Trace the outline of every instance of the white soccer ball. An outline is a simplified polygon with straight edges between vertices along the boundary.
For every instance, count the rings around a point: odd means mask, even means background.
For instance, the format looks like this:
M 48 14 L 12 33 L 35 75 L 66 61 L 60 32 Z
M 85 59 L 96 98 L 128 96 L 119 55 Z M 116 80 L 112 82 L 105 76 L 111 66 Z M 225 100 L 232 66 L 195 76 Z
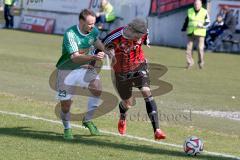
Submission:
M 202 140 L 197 137 L 193 136 L 189 137 L 185 140 L 183 147 L 184 151 L 187 155 L 195 156 L 199 154 L 203 151 L 203 144 Z

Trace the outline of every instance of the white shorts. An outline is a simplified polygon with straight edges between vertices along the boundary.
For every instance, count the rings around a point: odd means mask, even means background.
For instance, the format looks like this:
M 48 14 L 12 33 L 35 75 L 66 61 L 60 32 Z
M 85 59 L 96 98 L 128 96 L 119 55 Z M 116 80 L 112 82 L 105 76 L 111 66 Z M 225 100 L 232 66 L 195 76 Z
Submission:
M 100 78 L 95 69 L 91 69 L 79 68 L 81 69 L 69 70 L 58 70 L 57 73 L 57 77 L 56 86 L 57 92 L 56 99 L 59 100 L 67 100 L 71 99 L 75 92 L 76 86 L 79 87 L 81 87 L 87 89 L 91 81 L 96 79 L 100 79 Z

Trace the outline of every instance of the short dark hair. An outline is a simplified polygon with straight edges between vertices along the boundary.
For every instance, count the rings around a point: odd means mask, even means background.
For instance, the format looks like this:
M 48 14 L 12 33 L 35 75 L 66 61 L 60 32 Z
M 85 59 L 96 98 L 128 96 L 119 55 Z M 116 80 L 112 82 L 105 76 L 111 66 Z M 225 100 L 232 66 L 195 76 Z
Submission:
M 79 17 L 79 21 L 81 19 L 85 21 L 87 16 L 90 15 L 94 17 L 96 17 L 95 13 L 91 10 L 89 9 L 84 9 L 80 12 Z

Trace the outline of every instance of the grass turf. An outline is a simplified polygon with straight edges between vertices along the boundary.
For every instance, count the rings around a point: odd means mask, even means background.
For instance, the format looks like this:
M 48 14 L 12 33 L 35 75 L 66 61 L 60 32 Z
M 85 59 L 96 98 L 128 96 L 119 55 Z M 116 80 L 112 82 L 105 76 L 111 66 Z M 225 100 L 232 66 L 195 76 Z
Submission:
M 214 118 L 201 115 L 192 114 L 181 112 L 184 110 L 206 110 L 229 111 L 239 111 L 240 100 L 239 83 L 240 79 L 239 70 L 240 59 L 239 55 L 222 54 L 212 53 L 206 53 L 206 66 L 203 70 L 199 70 L 196 66 L 190 70 L 184 70 L 185 63 L 184 50 L 153 46 L 150 48 L 144 48 L 148 59 L 150 63 L 156 63 L 165 65 L 169 70 L 161 79 L 170 83 L 173 85 L 173 90 L 165 95 L 154 97 L 162 114 L 173 116 L 180 114 L 183 117 L 178 120 L 162 118 L 161 125 L 163 129 L 169 137 L 163 142 L 182 144 L 183 140 L 190 135 L 195 135 L 201 137 L 204 141 L 206 150 L 235 155 L 240 157 L 239 146 L 240 139 L 239 135 L 240 131 L 239 122 L 222 118 Z M 1 139 L 0 156 L 1 159 L 47 159 L 67 159 L 173 159 L 192 159 L 184 154 L 181 149 L 160 145 L 106 135 L 91 138 L 86 130 L 74 129 L 74 133 L 77 139 L 72 142 L 67 142 L 62 140 L 62 129 L 61 125 L 55 125 L 14 116 L 5 115 L 1 114 L 0 135 Z M 61 45 L 62 37 L 58 36 L 8 30 L 0 30 L 1 37 L 0 42 L 0 110 L 5 111 L 9 111 L 38 116 L 50 119 L 57 119 L 54 113 L 54 108 L 57 102 L 54 98 L 55 92 L 51 90 L 48 84 L 48 79 L 61 53 Z M 151 127 L 146 117 L 144 101 L 141 99 L 137 99 L 137 105 L 129 111 L 128 134 L 144 137 L 152 139 L 153 135 Z M 111 112 L 95 120 L 98 127 L 105 130 L 116 132 L 117 116 L 118 110 L 115 109 Z M 102 71 L 101 74 L 104 90 L 116 94 L 112 86 L 109 71 Z M 85 109 L 87 99 L 83 97 L 76 97 L 73 110 L 79 112 Z M 193 159 L 222 159 L 215 156 L 202 155 Z M 141 113 L 141 118 L 136 117 L 136 113 Z M 230 98 L 233 96 L 237 97 L 234 99 Z

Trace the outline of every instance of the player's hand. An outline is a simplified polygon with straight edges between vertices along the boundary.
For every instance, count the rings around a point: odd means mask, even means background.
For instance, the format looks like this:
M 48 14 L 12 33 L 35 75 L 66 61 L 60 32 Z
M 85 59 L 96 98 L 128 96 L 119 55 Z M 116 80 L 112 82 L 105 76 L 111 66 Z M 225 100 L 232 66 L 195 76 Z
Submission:
M 114 49 L 110 49 L 110 50 L 105 51 L 106 55 L 108 55 L 111 60 L 115 55 L 115 53 Z
M 93 57 L 97 60 L 102 60 L 104 58 L 105 54 L 104 52 L 98 52 L 97 55 L 96 55 Z

